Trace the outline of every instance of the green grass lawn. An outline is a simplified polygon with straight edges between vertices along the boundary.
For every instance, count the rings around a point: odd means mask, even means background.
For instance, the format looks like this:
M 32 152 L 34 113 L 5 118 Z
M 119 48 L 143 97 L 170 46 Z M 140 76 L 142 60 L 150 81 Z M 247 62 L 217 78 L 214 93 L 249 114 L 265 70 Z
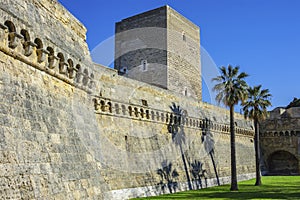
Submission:
M 255 180 L 244 181 L 239 183 L 239 191 L 235 192 L 229 192 L 230 185 L 225 185 L 217 187 L 206 188 L 201 190 L 197 190 L 182 192 L 174 194 L 164 195 L 158 197 L 140 198 L 141 199 L 158 199 L 162 200 L 173 199 L 182 199 L 180 200 L 189 199 L 223 199 L 242 199 L 240 200 L 249 199 L 300 199 L 300 176 L 266 176 L 262 177 L 262 181 L 263 185 L 259 186 L 254 186 Z

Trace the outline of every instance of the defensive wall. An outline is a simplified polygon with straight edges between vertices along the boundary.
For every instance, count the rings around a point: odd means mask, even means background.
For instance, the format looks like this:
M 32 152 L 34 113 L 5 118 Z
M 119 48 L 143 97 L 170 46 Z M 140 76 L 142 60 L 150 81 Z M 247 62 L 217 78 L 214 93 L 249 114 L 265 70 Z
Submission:
M 131 197 L 156 195 L 190 189 L 194 189 L 216 185 L 218 176 L 221 184 L 230 182 L 230 169 L 229 114 L 225 109 L 201 102 L 195 98 L 186 96 L 152 85 L 118 75 L 118 71 L 92 62 L 85 39 L 86 28 L 57 2 L 52 0 L 1 0 L 0 9 L 0 172 L 0 199 L 127 199 Z M 239 180 L 253 178 L 255 170 L 252 122 L 244 120 L 242 116 L 236 113 L 236 128 L 237 166 Z M 216 167 L 214 171 L 213 162 Z
M 300 110 L 299 105 L 295 106 L 279 107 L 270 112 L 270 116 L 260 124 L 261 143 L 262 157 L 262 171 L 266 174 L 275 174 L 294 175 L 298 175 L 300 172 L 300 161 L 299 163 L 300 155 L 300 119 L 299 121 L 300 114 Z

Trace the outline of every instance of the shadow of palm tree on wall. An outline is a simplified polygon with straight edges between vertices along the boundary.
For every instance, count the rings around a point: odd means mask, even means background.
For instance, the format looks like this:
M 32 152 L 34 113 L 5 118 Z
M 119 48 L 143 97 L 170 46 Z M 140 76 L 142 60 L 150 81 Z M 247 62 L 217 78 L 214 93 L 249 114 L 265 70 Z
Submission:
M 210 130 L 211 126 L 211 122 L 210 120 L 206 118 L 204 121 L 204 122 L 201 139 L 203 144 L 204 144 L 205 151 L 209 154 L 213 165 L 214 171 L 215 173 L 218 186 L 220 186 L 219 177 L 217 171 L 215 162 L 214 155 L 215 142 L 212 134 Z
M 190 179 L 189 172 L 183 149 L 183 145 L 184 145 L 186 141 L 185 138 L 184 125 L 187 114 L 186 110 L 184 110 L 174 103 L 170 106 L 170 110 L 171 108 L 173 114 L 172 115 L 170 118 L 168 128 L 170 134 L 171 132 L 172 136 L 172 141 L 176 144 L 174 145 L 179 146 L 182 159 L 184 167 L 185 173 L 186 171 L 186 176 L 189 190 L 192 190 L 192 187 Z
M 178 184 L 175 180 L 179 175 L 175 168 L 174 170 L 172 164 L 173 163 L 168 163 L 167 159 L 162 162 L 162 168 L 157 170 L 157 174 L 160 175 L 161 179 L 160 183 L 159 184 L 162 190 L 165 191 L 167 187 L 170 193 L 174 193 L 173 192 L 175 193 L 177 188 L 178 188 Z
M 199 161 L 195 160 L 194 161 L 193 163 L 190 163 L 191 169 L 191 173 L 196 183 L 196 189 L 202 189 L 203 187 L 202 179 L 204 178 L 205 183 L 205 187 L 207 187 L 207 172 L 204 168 L 203 170 L 203 163 Z

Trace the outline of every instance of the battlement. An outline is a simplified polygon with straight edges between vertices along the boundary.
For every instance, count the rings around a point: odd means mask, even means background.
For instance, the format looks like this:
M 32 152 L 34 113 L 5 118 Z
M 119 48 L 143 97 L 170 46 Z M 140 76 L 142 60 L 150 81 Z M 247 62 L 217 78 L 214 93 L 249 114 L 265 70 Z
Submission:
M 98 96 L 95 96 L 93 100 L 94 100 L 94 107 L 96 114 L 104 115 L 108 115 L 118 117 L 127 118 L 133 120 L 140 120 L 154 123 L 158 123 L 168 125 L 173 125 L 179 123 L 183 123 L 183 126 L 187 128 L 196 129 L 199 131 L 209 129 L 209 130 L 219 134 L 230 134 L 229 124 L 220 123 L 212 121 L 207 118 L 197 118 L 188 116 L 184 117 L 180 114 L 161 110 L 154 108 L 149 108 L 149 106 L 144 106 L 132 104 L 125 103 L 121 101 L 113 100 Z M 246 136 L 253 137 L 254 133 L 252 128 L 235 127 L 235 131 L 237 135 L 242 135 Z
M 43 34 L 41 30 L 42 28 L 40 22 L 34 21 L 36 18 L 30 20 L 33 25 L 29 25 L 27 16 L 23 13 L 21 9 L 13 6 L 7 8 L 5 4 L 1 5 L 7 13 L 1 10 L 0 35 L 0 51 L 21 61 L 37 69 L 45 72 L 73 86 L 84 89 L 88 92 L 95 86 L 94 77 L 91 67 L 90 58 L 85 56 L 87 58 L 80 58 L 87 54 L 86 53 L 84 39 L 85 41 L 85 28 L 60 5 L 55 1 L 50 0 L 37 3 L 36 7 L 42 10 L 49 9 L 54 6 L 56 8 L 54 12 L 47 12 L 50 17 L 60 21 L 64 27 L 63 29 L 74 29 L 78 31 L 69 31 L 65 30 L 63 34 L 51 34 L 51 38 L 49 38 L 49 33 Z M 72 32 L 74 37 L 75 33 L 78 40 L 82 40 L 83 45 L 77 45 L 72 48 L 68 45 L 72 43 L 65 45 L 59 45 L 63 42 L 57 39 L 62 39 L 66 32 Z M 17 12 L 13 8 L 18 10 L 16 18 L 12 18 L 9 13 Z M 32 10 L 32 12 L 42 12 L 39 10 Z M 45 19 L 43 23 L 49 24 Z M 14 0 L 12 6 L 16 3 Z
M 83 25 L 55 0 L 7 0 L 0 3 L 0 82 L 0 108 L 0 199 L 126 199 L 139 196 L 148 196 L 172 192 L 166 190 L 166 185 L 171 184 L 156 172 L 165 168 L 165 163 L 173 166 L 179 174 L 174 181 L 176 191 L 192 189 L 196 189 L 200 180 L 194 173 L 193 162 L 201 163 L 207 173 L 205 179 L 208 187 L 216 184 L 215 177 L 219 176 L 221 184 L 228 183 L 230 174 L 229 113 L 226 109 L 201 102 L 197 97 L 201 94 L 200 75 L 200 66 L 199 29 L 167 6 L 147 14 L 156 13 L 161 9 L 169 10 L 167 25 L 179 33 L 177 44 L 165 43 L 165 48 L 172 48 L 173 52 L 161 51 L 151 52 L 169 67 L 162 82 L 166 88 L 145 81 L 135 80 L 119 75 L 117 70 L 92 63 L 85 39 L 86 30 Z M 240 180 L 253 177 L 255 167 L 253 141 L 254 130 L 252 122 L 244 119 L 242 115 L 236 113 L 237 170 L 240 175 Z M 207 147 L 214 150 L 214 156 L 218 175 L 214 170 Z M 187 87 L 188 91 L 182 94 L 184 80 L 192 81 Z M 176 53 L 181 44 L 185 44 L 183 54 Z M 198 55 L 191 63 L 187 63 L 184 54 L 188 58 Z M 173 138 L 182 135 L 179 143 Z M 183 37 L 181 28 L 187 32 Z M 149 71 L 151 71 L 151 62 L 149 62 Z M 196 64 L 197 68 L 192 68 L 192 64 Z M 180 72 L 183 78 L 179 77 Z

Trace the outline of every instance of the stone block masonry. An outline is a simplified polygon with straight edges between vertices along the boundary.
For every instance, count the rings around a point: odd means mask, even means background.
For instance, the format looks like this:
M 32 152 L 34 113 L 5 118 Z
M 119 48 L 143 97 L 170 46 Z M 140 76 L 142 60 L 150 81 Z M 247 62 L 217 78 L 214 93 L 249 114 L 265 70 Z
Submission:
M 0 9 L 0 180 L 0 199 L 126 199 L 139 196 L 148 196 L 184 190 L 211 186 L 216 184 L 216 175 L 213 169 L 211 158 L 207 152 L 207 146 L 214 148 L 214 157 L 221 183 L 228 183 L 230 174 L 229 115 L 227 110 L 201 102 L 195 98 L 178 94 L 178 93 L 125 77 L 119 76 L 117 71 L 97 64 L 92 63 L 85 39 L 86 30 L 83 25 L 56 1 L 50 0 L 39 1 L 35 0 L 1 0 Z M 245 121 L 241 115 L 236 114 L 238 172 L 242 180 L 253 176 L 254 168 L 253 130 L 251 121 Z M 172 170 L 172 176 L 166 179 L 164 174 Z M 196 172 L 204 172 L 201 180 Z

